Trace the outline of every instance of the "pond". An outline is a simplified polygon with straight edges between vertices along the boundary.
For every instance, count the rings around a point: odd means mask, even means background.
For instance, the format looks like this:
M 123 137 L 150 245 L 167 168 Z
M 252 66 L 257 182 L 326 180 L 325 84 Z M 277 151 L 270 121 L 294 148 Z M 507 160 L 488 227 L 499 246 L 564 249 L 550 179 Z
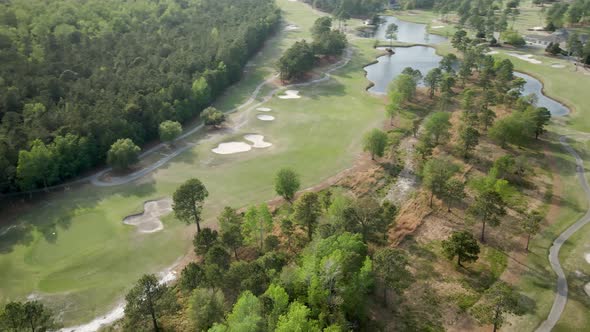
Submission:
M 393 80 L 402 72 L 404 68 L 409 67 L 420 70 L 424 76 L 430 70 L 438 66 L 442 56 L 437 55 L 434 48 L 426 46 L 415 46 L 411 47 L 398 47 L 394 48 L 395 54 L 380 56 L 375 63 L 364 68 L 367 74 L 367 79 L 371 81 L 373 85 L 368 91 L 372 93 L 381 95 L 386 94 L 390 83 Z M 393 17 L 387 16 L 383 16 L 384 22 L 378 29 L 376 33 L 376 38 L 385 40 L 385 31 L 389 23 L 394 23 L 398 25 L 398 29 L 397 40 L 412 43 L 426 43 L 433 44 L 444 42 L 446 38 L 426 33 L 426 25 L 403 21 Z M 526 83 L 524 87 L 523 95 L 534 94 L 537 98 L 536 106 L 545 107 L 550 111 L 553 116 L 562 116 L 569 113 L 569 109 L 564 105 L 544 95 L 542 91 L 542 83 L 532 76 L 517 72 L 515 72 L 515 76 L 525 79 Z
M 419 70 L 424 75 L 432 69 L 438 67 L 441 57 L 436 54 L 434 48 L 423 46 L 413 46 L 415 47 L 400 48 L 402 47 L 395 48 L 395 54 L 382 56 L 378 58 L 378 62 L 364 68 L 367 74 L 367 78 L 374 84 L 368 91 L 375 94 L 386 94 L 388 89 L 389 83 L 402 72 L 404 68 L 409 67 Z
M 400 42 L 423 44 L 436 44 L 441 43 L 447 40 L 445 37 L 428 33 L 425 24 L 411 23 L 412 22 L 403 21 L 395 17 L 389 16 L 381 16 L 383 23 L 378 28 L 375 34 L 375 39 L 382 40 L 387 40 L 386 35 L 386 31 L 389 24 L 394 23 L 398 25 L 398 31 L 396 40 Z

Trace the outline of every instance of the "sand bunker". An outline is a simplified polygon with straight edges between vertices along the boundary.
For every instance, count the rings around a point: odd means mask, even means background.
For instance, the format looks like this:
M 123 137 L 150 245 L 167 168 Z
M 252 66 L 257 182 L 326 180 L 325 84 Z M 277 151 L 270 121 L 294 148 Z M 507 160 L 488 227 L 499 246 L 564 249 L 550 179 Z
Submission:
M 433 29 L 440 29 L 446 27 L 444 26 L 439 25 L 437 26 L 430 27 Z
M 262 107 L 256 109 L 257 111 L 266 112 L 270 112 L 271 110 L 270 108 Z
M 585 284 L 584 289 L 585 293 L 589 296 L 590 296 L 590 283 L 586 283 L 588 284 Z
M 299 27 L 295 25 L 291 24 L 290 24 L 285 27 L 285 31 L 294 31 L 299 30 Z
M 271 144 L 273 143 L 265 142 L 264 140 L 264 136 L 262 135 L 253 134 L 249 134 L 244 136 L 244 139 L 252 143 L 254 148 L 267 148 L 273 145 Z
M 489 51 L 491 52 L 487 52 L 486 55 L 490 55 L 499 54 L 499 52 L 497 51 Z
M 586 262 L 590 264 L 590 253 L 586 253 L 585 256 L 585 260 L 588 261 Z
M 565 68 L 566 66 L 562 64 L 559 64 L 555 63 L 550 65 L 552 66 L 550 67 L 555 68 Z
M 278 96 L 281 99 L 298 99 L 302 97 L 300 96 L 299 95 L 299 91 L 295 90 L 286 90 L 284 93 L 284 95 Z
M 266 121 L 274 121 L 276 117 L 269 115 L 259 114 L 261 115 L 257 115 L 257 117 L 259 120 Z
M 212 152 L 223 155 L 230 154 L 245 152 L 252 150 L 252 146 L 244 142 L 227 142 L 225 143 L 220 143 L 217 148 L 212 149 Z
M 516 53 L 510 52 L 506 53 L 506 54 L 528 62 L 534 64 L 541 64 L 542 62 L 536 59 L 534 59 L 532 54 L 526 54 L 524 55 Z
M 123 223 L 127 225 L 131 225 L 136 227 L 140 233 L 153 233 L 163 229 L 163 224 L 159 218 L 172 212 L 172 199 L 161 199 L 163 200 L 151 201 L 144 202 L 144 211 L 139 214 L 129 216 L 123 219 Z

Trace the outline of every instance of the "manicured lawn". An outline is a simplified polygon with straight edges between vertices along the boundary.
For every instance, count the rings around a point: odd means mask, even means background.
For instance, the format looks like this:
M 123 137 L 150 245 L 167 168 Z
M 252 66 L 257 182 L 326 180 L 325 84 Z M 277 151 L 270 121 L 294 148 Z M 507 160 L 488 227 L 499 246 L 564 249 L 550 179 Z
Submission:
M 265 107 L 273 108 L 274 122 L 263 122 L 256 119 L 256 110 L 241 111 L 231 116 L 234 121 L 246 120 L 240 128 L 229 134 L 211 133 L 191 138 L 197 145 L 149 175 L 130 184 L 109 188 L 99 188 L 88 185 L 63 193 L 53 194 L 16 218 L 14 222 L 23 232 L 12 231 L 0 239 L 0 304 L 10 300 L 23 299 L 33 293 L 39 295 L 57 311 L 63 313 L 64 325 L 80 323 L 102 314 L 118 301 L 141 274 L 160 271 L 190 250 L 193 226 L 185 226 L 171 216 L 165 218 L 165 230 L 152 234 L 140 234 L 132 227 L 121 224 L 123 217 L 142 210 L 144 200 L 171 196 L 176 187 L 187 179 L 198 176 L 211 192 L 204 211 L 207 224 L 213 224 L 220 209 L 227 205 L 239 207 L 274 198 L 272 175 L 281 167 L 289 166 L 301 174 L 303 187 L 311 186 L 350 166 L 360 151 L 362 133 L 380 124 L 384 118 L 382 101 L 364 92 L 368 83 L 361 66 L 374 60 L 376 51 L 371 48 L 371 42 L 359 40 L 353 42 L 355 50 L 353 59 L 349 65 L 334 73 L 331 81 L 300 89 L 302 98 L 291 100 L 272 99 Z M 279 0 L 287 22 L 297 24 L 303 32 L 284 32 L 272 39 L 253 62 L 257 66 L 249 67 L 243 81 L 231 89 L 216 105 L 226 111 L 243 102 L 259 83 L 270 74 L 279 53 L 296 40 L 309 35 L 307 31 L 317 16 L 309 7 L 297 2 Z M 249 133 L 260 133 L 274 146 L 234 155 L 215 155 L 210 150 L 222 141 L 237 140 Z

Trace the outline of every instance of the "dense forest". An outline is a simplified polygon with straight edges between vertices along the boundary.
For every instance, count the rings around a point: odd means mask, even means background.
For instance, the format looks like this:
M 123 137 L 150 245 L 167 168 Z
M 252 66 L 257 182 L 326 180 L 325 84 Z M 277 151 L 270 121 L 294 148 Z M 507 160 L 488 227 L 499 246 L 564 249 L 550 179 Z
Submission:
M 338 17 L 344 17 L 363 16 L 371 14 L 381 10 L 389 2 L 386 0 L 303 0 L 303 2 L 311 4 L 315 8 L 328 12 L 333 13 Z
M 33 0 L 0 1 L 0 192 L 35 189 L 63 181 L 105 161 L 106 153 L 115 140 L 127 138 L 140 145 L 157 137 L 159 124 L 167 120 L 185 122 L 195 117 L 231 84 L 240 79 L 242 69 L 250 55 L 254 54 L 279 23 L 280 13 L 273 0 L 144 0 L 140 1 L 92 0 L 80 2 Z
M 296 42 L 285 52 L 278 62 L 278 66 L 281 80 L 285 81 L 302 79 L 314 66 L 318 58 L 329 56 L 340 56 L 346 47 L 348 42 L 345 34 L 337 30 L 332 30 L 332 19 L 326 16 L 316 20 L 312 29 L 313 40 L 311 44 L 304 40 Z

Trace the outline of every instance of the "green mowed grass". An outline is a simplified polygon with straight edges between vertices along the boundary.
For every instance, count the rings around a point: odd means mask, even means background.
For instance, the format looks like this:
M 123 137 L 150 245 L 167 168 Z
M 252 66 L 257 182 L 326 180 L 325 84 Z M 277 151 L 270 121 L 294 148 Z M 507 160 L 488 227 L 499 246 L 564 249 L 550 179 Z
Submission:
M 243 110 L 233 115 L 233 119 L 246 117 L 248 121 L 233 133 L 222 135 L 214 132 L 192 138 L 197 145 L 150 174 L 132 183 L 110 188 L 101 188 L 85 185 L 67 192 L 52 194 L 17 217 L 13 224 L 18 226 L 0 238 L 0 303 L 23 299 L 32 294 L 38 295 L 62 315 L 65 325 L 81 323 L 106 312 L 143 273 L 155 273 L 166 268 L 190 249 L 193 226 L 187 226 L 170 216 L 164 218 L 165 230 L 152 234 L 139 234 L 134 227 L 121 224 L 124 217 L 142 210 L 144 201 L 170 196 L 179 184 L 192 177 L 199 177 L 211 192 L 204 211 L 207 224 L 213 224 L 220 209 L 227 205 L 240 207 L 274 198 L 272 179 L 278 168 L 288 166 L 300 173 L 304 187 L 311 186 L 350 166 L 360 151 L 362 132 L 379 125 L 384 118 L 382 101 L 365 92 L 367 84 L 362 66 L 373 60 L 377 52 L 370 47 L 371 42 L 360 40 L 354 44 L 355 54 L 350 64 L 334 73 L 331 81 L 299 89 L 303 98 L 290 100 L 273 99 L 265 106 L 273 108 L 274 122 L 257 121 L 255 110 Z M 217 105 L 225 111 L 246 100 L 257 84 L 271 73 L 277 56 L 294 41 L 309 35 L 307 31 L 318 15 L 303 4 L 282 0 L 278 2 L 284 10 L 285 20 L 300 26 L 303 32 L 284 32 L 270 41 L 253 62 L 258 66 L 249 67 L 243 81 L 233 87 Z M 219 143 L 230 140 L 241 140 L 243 134 L 260 133 L 274 146 L 234 155 L 216 155 L 209 151 Z
M 521 317 L 514 317 L 511 325 L 506 328 L 513 331 L 532 331 L 546 318 L 551 308 L 555 294 L 556 282 L 556 277 L 549 264 L 547 259 L 553 240 L 576 220 L 585 214 L 587 206 L 582 189 L 579 185 L 575 172 L 575 161 L 571 155 L 563 149 L 557 139 L 557 135 L 553 135 L 550 142 L 551 150 L 555 157 L 556 166 L 559 170 L 562 183 L 562 192 L 559 198 L 560 210 L 556 219 L 548 222 L 552 223 L 531 240 L 530 251 L 524 264 L 526 265 L 525 271 L 518 283 L 519 290 L 526 296 L 533 300 L 535 304 L 535 310 L 531 313 Z M 560 252 L 560 259 L 570 285 L 570 299 L 560 321 L 572 323 L 578 329 L 565 329 L 570 331 L 575 330 L 582 330 L 590 324 L 587 315 L 579 315 L 571 310 L 577 311 L 581 308 L 574 298 L 579 298 L 579 293 L 571 287 L 571 265 L 567 264 L 568 251 L 568 247 L 582 244 L 573 237 L 563 246 Z M 579 145 L 572 145 L 578 150 Z
M 140 191 L 123 193 L 105 192 L 89 194 L 94 188 L 89 186 L 56 199 L 51 205 L 35 209 L 23 216 L 19 221 L 26 224 L 34 224 L 38 227 L 28 233 L 26 243 L 4 248 L 0 258 L 1 301 L 21 299 L 32 294 L 40 296 L 58 311 L 63 311 L 63 319 L 67 322 L 77 322 L 103 313 L 108 305 L 120 296 L 133 280 L 143 273 L 154 273 L 167 267 L 182 253 L 188 250 L 190 243 L 183 233 L 187 227 L 176 221 L 165 223 L 165 230 L 152 234 L 138 234 L 133 226 L 125 226 L 121 222 L 125 216 L 143 210 L 142 202 L 152 197 Z M 81 301 L 69 301 L 72 294 Z
M 558 157 L 558 171 L 563 183 L 560 212 L 553 224 L 536 237 L 531 243 L 534 248 L 527 258 L 527 264 L 530 268 L 519 283 L 519 287 L 536 302 L 535 315 L 517 319 L 511 330 L 532 330 L 545 320 L 553 303 L 557 278 L 549 265 L 547 257 L 552 241 L 570 225 L 584 215 L 588 208 L 583 191 L 574 173 L 575 167 L 573 158 L 561 146 L 555 137 L 552 143 L 552 150 Z M 542 55 L 536 56 L 543 64 L 534 64 L 506 55 L 499 54 L 494 56 L 509 58 L 515 65 L 515 69 L 529 74 L 543 81 L 545 94 L 565 104 L 574 112 L 570 115 L 556 121 L 550 130 L 557 134 L 565 134 L 577 140 L 576 134 L 590 132 L 590 119 L 588 115 L 588 105 L 590 105 L 590 76 L 580 70 L 576 71 L 573 65 Z M 590 317 L 587 313 L 590 309 L 590 298 L 584 292 L 579 277 L 575 277 L 575 271 L 585 271 L 588 276 L 588 266 L 584 269 L 582 262 L 583 258 L 580 253 L 590 240 L 590 227 L 585 227 L 565 243 L 560 252 L 560 261 L 565 272 L 568 277 L 569 293 L 568 303 L 555 329 L 557 331 L 590 331 Z M 586 145 L 570 141 L 571 145 L 587 160 L 589 150 Z M 551 68 L 550 63 L 566 64 L 566 68 Z

